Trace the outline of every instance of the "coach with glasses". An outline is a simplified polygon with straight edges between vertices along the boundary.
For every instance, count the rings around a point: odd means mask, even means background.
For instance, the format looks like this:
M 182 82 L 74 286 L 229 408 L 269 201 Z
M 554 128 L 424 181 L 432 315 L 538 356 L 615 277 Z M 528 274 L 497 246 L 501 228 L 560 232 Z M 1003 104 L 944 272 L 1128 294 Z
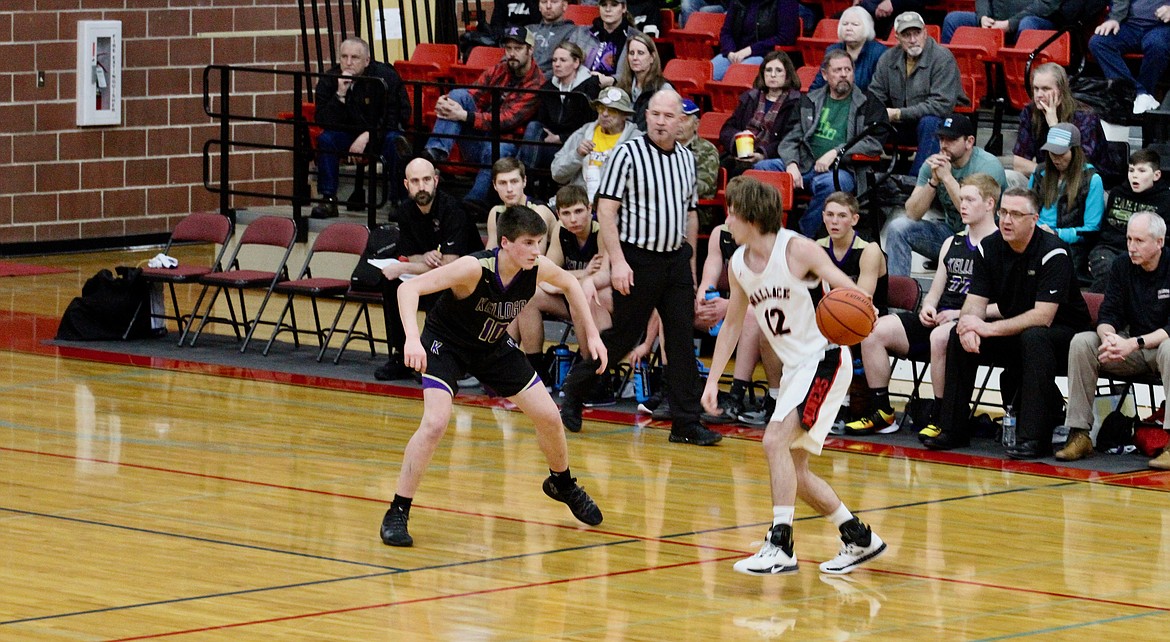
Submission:
M 1067 363 L 1069 344 L 1075 334 L 1090 327 L 1088 308 L 1078 288 L 1068 245 L 1053 234 L 1038 229 L 1039 199 L 1035 192 L 1022 187 L 1005 190 L 999 211 L 999 231 L 984 239 L 975 258 L 969 291 L 947 348 L 945 384 L 939 417 L 940 435 L 923 441 L 932 450 L 946 450 L 969 445 L 969 407 L 978 365 L 1002 365 L 1001 392 L 1017 414 L 1017 441 L 1006 452 L 1012 459 L 1034 459 L 1050 454 L 1052 429 L 1062 420 L 1063 397 L 1054 380 Z M 993 303 L 998 305 L 1000 318 L 989 321 L 986 309 Z M 1025 384 L 1028 389 L 1021 394 L 1014 394 Z

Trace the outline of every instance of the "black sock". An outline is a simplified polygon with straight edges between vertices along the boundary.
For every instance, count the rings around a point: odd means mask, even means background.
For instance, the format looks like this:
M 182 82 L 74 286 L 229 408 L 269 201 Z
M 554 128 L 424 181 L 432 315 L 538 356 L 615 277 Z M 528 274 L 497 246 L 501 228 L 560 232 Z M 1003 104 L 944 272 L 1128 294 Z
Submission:
M 551 477 L 554 485 L 559 491 L 566 492 L 571 491 L 575 486 L 575 481 L 572 477 L 570 471 L 567 467 L 566 470 L 562 472 L 557 472 L 550 470 Z
M 870 391 L 873 399 L 874 407 L 883 411 L 890 415 L 893 411 L 890 401 L 888 387 L 882 387 L 880 388 L 871 388 Z
M 730 389 L 730 393 L 733 399 L 742 401 L 745 395 L 749 382 L 739 379 L 733 379 L 733 381 Z
M 395 494 L 391 506 L 392 509 L 397 509 L 408 515 L 412 504 L 412 498 L 402 496 Z

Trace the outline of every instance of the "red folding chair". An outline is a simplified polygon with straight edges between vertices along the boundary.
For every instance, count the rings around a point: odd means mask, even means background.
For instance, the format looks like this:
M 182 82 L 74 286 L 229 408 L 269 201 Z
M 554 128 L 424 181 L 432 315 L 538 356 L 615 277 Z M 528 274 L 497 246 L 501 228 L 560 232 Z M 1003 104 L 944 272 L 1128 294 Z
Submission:
M 432 115 L 435 104 L 440 94 L 440 88 L 436 85 L 417 85 L 413 83 L 432 83 L 450 80 L 450 67 L 458 63 L 458 46 L 453 44 L 420 43 L 415 46 L 410 59 L 393 63 L 403 82 L 413 108 L 415 104 L 415 89 L 421 86 L 421 112 L 424 116 L 418 125 L 422 127 L 426 126 L 427 116 Z
M 194 345 L 209 321 L 230 324 L 238 340 L 244 338 L 241 354 L 245 349 L 258 324 L 276 283 L 287 278 L 287 262 L 296 241 L 296 226 L 292 219 L 275 216 L 263 216 L 249 224 L 245 230 L 224 269 L 203 275 L 199 280 L 203 287 L 191 315 L 192 322 L 187 325 L 177 345 L 182 345 L 190 331 L 194 317 L 198 315 L 208 290 L 214 287 L 214 293 L 208 300 L 198 327 L 189 344 Z M 254 318 L 249 321 L 244 296 L 245 290 L 264 290 L 264 296 Z M 212 317 L 212 311 L 219 294 L 224 292 L 231 317 Z M 237 292 L 241 317 L 237 319 L 229 289 Z M 240 325 L 247 327 L 246 335 L 241 338 Z M 256 267 L 243 268 L 242 263 Z M 273 255 L 280 257 L 274 262 Z
M 820 71 L 820 67 L 805 65 L 796 70 L 797 76 L 800 82 L 801 89 L 802 93 L 807 93 L 811 85 Z
M 663 76 L 679 94 L 686 98 L 694 99 L 706 93 L 705 87 L 712 80 L 713 66 L 709 60 L 693 60 L 676 58 L 668 62 L 663 72 Z
M 278 282 L 273 290 L 275 294 L 285 294 L 287 299 L 263 352 L 266 357 L 278 335 L 285 331 L 292 332 L 295 347 L 299 348 L 299 334 L 310 331 L 300 329 L 297 324 L 294 300 L 296 296 L 306 296 L 310 298 L 316 329 L 310 333 L 317 337 L 320 347 L 324 349 L 327 331 L 322 328 L 317 301 L 321 298 L 339 298 L 350 288 L 350 278 L 344 278 L 313 276 L 312 269 L 313 260 L 318 254 L 345 255 L 351 272 L 352 268 L 364 253 L 369 236 L 369 230 L 363 225 L 352 223 L 334 223 L 326 227 L 319 233 L 307 255 L 300 273 L 295 279 Z M 290 323 L 284 323 L 286 315 L 290 315 Z
M 731 115 L 730 113 L 715 111 L 709 111 L 701 114 L 698 130 L 698 135 L 702 138 L 711 142 L 721 153 L 725 151 L 720 142 L 720 136 L 722 128 Z
M 1065 32 L 1041 50 L 1038 49 L 1058 32 L 1048 30 L 1028 30 L 1020 33 L 1016 43 L 1013 47 L 1004 47 L 999 50 L 999 59 L 1003 62 L 1009 101 L 1014 109 L 1021 110 L 1031 101 L 1030 90 L 1030 70 L 1046 62 L 1053 62 L 1066 66 L 1070 63 L 1071 41 L 1069 34 Z
M 221 247 L 216 253 L 210 264 L 191 264 L 183 263 L 173 268 L 142 268 L 142 276 L 148 283 L 167 284 L 174 316 L 167 315 L 165 309 L 158 313 L 152 310 L 147 312 L 153 317 L 176 321 L 178 330 L 182 332 L 190 315 L 183 314 L 180 310 L 175 288 L 175 284 L 188 284 L 197 283 L 202 276 L 221 269 L 221 262 L 227 249 L 227 245 L 232 233 L 232 223 L 227 217 L 217 213 L 200 213 L 189 214 L 176 225 L 162 253 L 169 255 L 173 246 L 177 243 L 206 243 L 217 244 Z M 146 304 L 141 302 L 123 337 L 127 337 Z
M 1004 32 L 997 29 L 987 29 L 965 26 L 956 29 L 950 44 L 943 45 L 955 56 L 961 76 L 973 79 L 974 93 L 970 97 L 973 104 L 977 106 L 983 98 L 988 95 L 990 77 L 989 66 L 999 64 L 999 51 L 1004 47 Z
M 500 47 L 475 47 L 470 53 L 466 62 L 462 64 L 452 64 L 449 68 L 449 72 L 455 84 L 469 85 L 474 84 L 481 74 L 501 61 L 504 54 L 504 49 Z
M 743 176 L 755 179 L 773 186 L 780 192 L 784 211 L 782 219 L 782 227 L 787 227 L 787 214 L 791 211 L 794 201 L 794 185 L 792 177 L 785 171 L 768 171 L 751 169 L 744 172 Z
M 725 18 L 724 14 L 696 12 L 690 16 L 686 24 L 682 29 L 676 29 L 668 33 L 667 40 L 673 43 L 676 57 L 680 58 L 698 60 L 709 60 L 714 57 L 719 44 L 719 36 Z
M 739 96 L 752 88 L 755 80 L 759 73 L 759 66 L 748 64 L 732 64 L 721 81 L 710 80 L 706 84 L 706 93 L 710 95 L 713 110 L 732 113 L 738 105 Z
M 599 9 L 597 5 L 574 4 L 570 4 L 566 6 L 564 13 L 564 19 L 572 22 L 577 25 L 590 26 L 595 19 L 599 17 Z
M 840 41 L 838 34 L 839 20 L 834 18 L 825 18 L 818 22 L 811 37 L 801 37 L 797 39 L 797 46 L 801 54 L 801 60 L 804 65 L 819 67 L 823 59 L 827 47 Z

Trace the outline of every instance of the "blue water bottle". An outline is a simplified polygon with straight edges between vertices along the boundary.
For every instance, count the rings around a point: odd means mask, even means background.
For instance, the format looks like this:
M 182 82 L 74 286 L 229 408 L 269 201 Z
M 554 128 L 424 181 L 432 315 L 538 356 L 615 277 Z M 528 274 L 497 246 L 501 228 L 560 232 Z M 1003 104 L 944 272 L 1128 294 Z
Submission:
M 708 300 L 719 298 L 720 294 L 714 286 L 710 286 L 705 293 L 705 299 Z M 709 329 L 709 334 L 712 336 L 717 336 L 724 320 L 720 320 L 719 322 Z
M 562 388 L 567 377 L 572 363 L 572 354 L 567 345 L 562 344 L 554 347 L 554 359 L 556 376 L 553 384 L 554 390 L 558 391 Z
M 643 359 L 636 365 L 633 376 L 635 398 L 638 403 L 643 403 L 649 399 L 651 395 L 648 387 L 649 377 L 648 367 Z

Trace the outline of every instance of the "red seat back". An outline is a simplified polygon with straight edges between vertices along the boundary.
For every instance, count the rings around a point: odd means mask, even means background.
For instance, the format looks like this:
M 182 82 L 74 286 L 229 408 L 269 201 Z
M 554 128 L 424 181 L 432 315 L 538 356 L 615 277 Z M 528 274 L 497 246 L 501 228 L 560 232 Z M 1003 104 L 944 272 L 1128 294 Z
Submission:
M 232 228 L 231 222 L 227 217 L 217 213 L 197 212 L 187 216 L 177 224 L 171 236 L 171 242 L 201 242 L 225 244 L 230 237 Z

